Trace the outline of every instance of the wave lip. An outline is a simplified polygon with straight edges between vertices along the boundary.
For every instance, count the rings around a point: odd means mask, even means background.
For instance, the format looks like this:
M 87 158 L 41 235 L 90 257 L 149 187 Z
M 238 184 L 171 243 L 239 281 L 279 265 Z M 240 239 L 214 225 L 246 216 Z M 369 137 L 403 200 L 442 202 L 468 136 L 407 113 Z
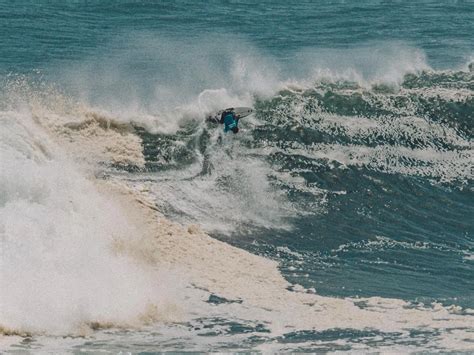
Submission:
M 304 73 L 304 76 L 313 82 L 353 82 L 365 88 L 380 84 L 400 85 L 406 74 L 416 74 L 426 70 L 430 70 L 425 53 L 416 47 L 409 46 L 401 42 L 386 42 L 384 43 L 373 43 L 355 48 L 343 49 L 308 48 L 297 53 L 295 62 L 290 65 L 295 67 L 294 72 Z

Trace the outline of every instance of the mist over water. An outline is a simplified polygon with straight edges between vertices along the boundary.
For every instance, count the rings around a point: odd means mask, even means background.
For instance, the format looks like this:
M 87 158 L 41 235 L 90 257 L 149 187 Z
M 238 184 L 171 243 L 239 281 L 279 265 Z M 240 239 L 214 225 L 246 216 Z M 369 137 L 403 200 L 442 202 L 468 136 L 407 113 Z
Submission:
M 124 3 L 13 6 L 0 5 L 4 27 L 0 32 L 3 45 L 0 67 L 0 349 L 10 349 L 8 344 L 28 350 L 69 351 L 73 349 L 121 351 L 248 349 L 266 351 L 297 350 L 472 351 L 474 227 L 473 223 L 472 148 L 474 101 L 473 47 L 470 28 L 472 9 L 468 2 L 406 4 L 326 2 L 322 4 L 253 4 L 242 2 L 201 6 L 185 1 L 172 4 Z M 239 135 L 229 135 L 204 119 L 221 108 L 251 106 L 256 113 L 241 120 Z M 26 333 L 33 344 L 19 344 Z M 88 337 L 63 339 L 64 335 Z

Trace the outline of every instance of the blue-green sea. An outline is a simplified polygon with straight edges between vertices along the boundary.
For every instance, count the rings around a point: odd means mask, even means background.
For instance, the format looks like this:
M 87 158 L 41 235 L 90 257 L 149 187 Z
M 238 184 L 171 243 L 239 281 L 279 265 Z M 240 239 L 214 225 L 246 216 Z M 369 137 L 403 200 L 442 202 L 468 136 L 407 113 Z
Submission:
M 195 351 L 320 352 L 474 352 L 474 193 L 473 189 L 474 67 L 474 2 L 470 0 L 424 1 L 134 1 L 0 1 L 0 351 L 62 353 Z M 203 250 L 187 262 L 208 287 L 187 279 L 190 273 L 159 264 L 161 258 L 189 258 L 176 246 L 155 245 L 160 254 L 152 271 L 139 271 L 151 258 L 131 251 L 122 240 L 136 240 L 146 251 L 139 227 L 123 222 L 121 201 L 103 198 L 95 181 L 138 192 L 152 208 L 179 225 L 196 227 L 230 248 L 228 258 L 238 271 L 241 260 L 231 254 L 232 246 L 260 256 L 264 266 L 270 259 L 288 284 L 281 294 L 266 295 L 263 284 L 254 282 L 260 266 L 240 270 L 246 291 L 216 262 L 213 270 L 236 287 L 226 286 L 199 265 L 215 258 Z M 224 134 L 222 126 L 206 121 L 206 117 L 226 107 L 253 106 L 255 113 L 240 120 L 239 134 Z M 108 321 L 140 317 L 142 304 L 150 304 L 158 293 L 160 302 L 174 306 L 144 321 Z M 149 281 L 140 281 L 149 272 L 160 278 L 149 292 Z M 305 300 L 282 306 L 286 294 Z M 133 257 L 129 267 L 115 259 Z M 120 256 L 102 250 L 119 250 Z

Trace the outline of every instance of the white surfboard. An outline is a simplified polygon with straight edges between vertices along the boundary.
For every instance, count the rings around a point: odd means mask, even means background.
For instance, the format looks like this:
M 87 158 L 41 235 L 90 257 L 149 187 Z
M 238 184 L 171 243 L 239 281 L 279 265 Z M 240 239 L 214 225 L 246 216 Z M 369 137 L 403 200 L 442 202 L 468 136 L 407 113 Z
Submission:
M 248 116 L 254 112 L 254 109 L 249 107 L 235 107 L 231 108 L 228 108 L 224 110 L 221 110 L 212 115 L 208 116 L 207 120 L 209 121 L 216 122 L 220 122 L 221 117 L 222 113 L 226 111 L 230 111 L 234 113 L 238 119 Z

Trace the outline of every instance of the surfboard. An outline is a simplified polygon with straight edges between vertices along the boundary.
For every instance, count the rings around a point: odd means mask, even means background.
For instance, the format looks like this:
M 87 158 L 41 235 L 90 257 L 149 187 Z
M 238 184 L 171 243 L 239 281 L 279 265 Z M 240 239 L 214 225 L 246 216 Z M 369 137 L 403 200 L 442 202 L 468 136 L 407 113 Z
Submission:
M 243 118 L 248 116 L 254 112 L 254 109 L 249 107 L 232 107 L 234 108 L 229 108 L 222 110 L 219 111 L 212 115 L 208 116 L 207 120 L 213 122 L 219 123 L 221 118 L 222 113 L 226 111 L 231 111 L 235 114 L 238 119 Z

